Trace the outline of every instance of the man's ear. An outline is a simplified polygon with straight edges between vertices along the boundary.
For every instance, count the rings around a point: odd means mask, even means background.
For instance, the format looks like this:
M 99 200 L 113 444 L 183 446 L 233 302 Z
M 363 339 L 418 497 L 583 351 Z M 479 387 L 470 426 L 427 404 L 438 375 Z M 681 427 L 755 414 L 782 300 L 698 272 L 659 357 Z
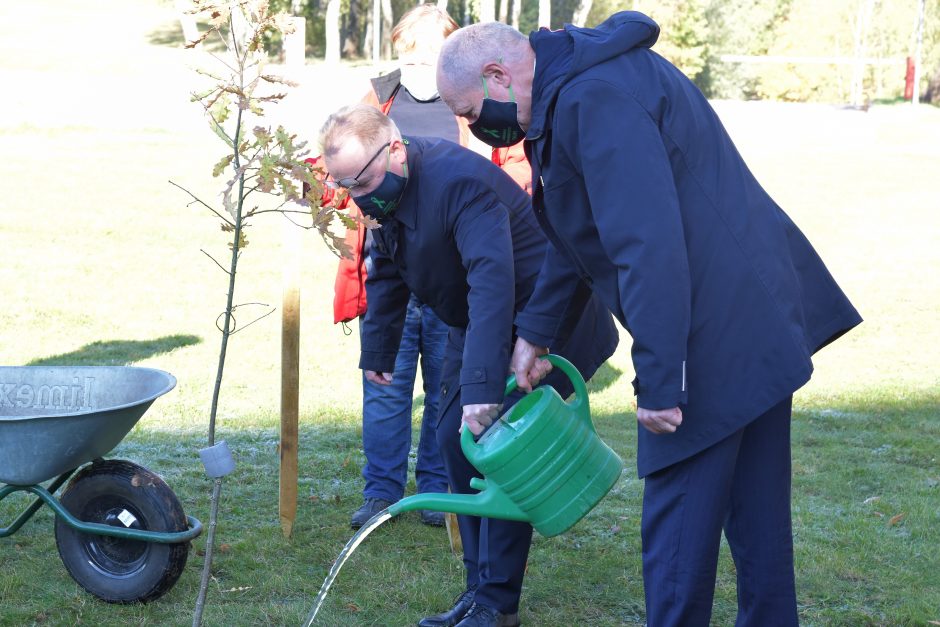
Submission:
M 402 140 L 396 139 L 391 142 L 390 149 L 390 153 L 391 159 L 399 163 L 405 163 L 407 159 L 407 155 L 405 146 Z
M 508 88 L 511 84 L 511 73 L 508 66 L 500 62 L 489 62 L 483 66 L 483 74 L 486 78 L 494 83 L 498 84 L 504 88 Z

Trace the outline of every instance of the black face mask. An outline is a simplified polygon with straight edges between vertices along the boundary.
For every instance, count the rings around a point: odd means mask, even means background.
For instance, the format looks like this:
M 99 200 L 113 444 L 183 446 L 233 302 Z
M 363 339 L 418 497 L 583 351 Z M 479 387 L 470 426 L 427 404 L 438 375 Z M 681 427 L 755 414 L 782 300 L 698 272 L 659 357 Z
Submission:
M 352 197 L 353 201 L 365 215 L 380 221 L 394 211 L 403 194 L 408 179 L 386 170 L 383 180 L 375 190 L 368 194 Z
M 390 154 L 390 148 L 384 176 L 378 187 L 370 193 L 352 196 L 353 201 L 365 215 L 377 220 L 385 218 L 396 209 L 404 192 L 408 175 L 407 163 L 404 164 L 404 177 L 397 175 L 389 170 Z M 408 145 L 408 140 L 403 138 L 402 143 Z M 367 164 L 363 171 L 370 165 Z
M 483 79 L 484 97 L 479 116 L 476 121 L 469 125 L 469 129 L 477 139 L 495 148 L 506 147 L 514 145 L 524 137 L 525 132 L 518 123 L 518 109 L 511 86 L 509 88 L 512 101 L 508 102 L 497 101 L 489 98 L 485 78 Z

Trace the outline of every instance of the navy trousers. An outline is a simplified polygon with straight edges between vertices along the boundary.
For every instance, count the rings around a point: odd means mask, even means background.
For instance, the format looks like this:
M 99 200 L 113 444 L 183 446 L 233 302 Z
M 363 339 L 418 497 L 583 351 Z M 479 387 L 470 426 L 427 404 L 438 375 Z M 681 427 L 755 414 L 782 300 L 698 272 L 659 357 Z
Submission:
M 477 587 L 475 601 L 504 613 L 517 613 L 524 574 L 533 528 L 527 523 L 466 516 L 457 516 L 463 546 L 468 588 Z M 477 493 L 469 486 L 470 478 L 482 476 L 462 454 L 458 431 L 462 418 L 462 405 L 460 401 L 459 380 L 465 336 L 464 329 L 451 328 L 445 350 L 442 370 L 441 417 L 437 429 L 437 437 L 452 493 Z M 570 361 L 588 380 L 616 348 L 618 339 L 616 328 L 608 311 L 596 298 L 592 298 L 566 343 L 551 350 Z M 560 369 L 555 369 L 543 380 L 542 385 L 551 385 L 564 399 L 572 393 L 574 387 Z M 522 397 L 518 390 L 504 400 L 504 412 Z
M 790 501 L 791 489 L 790 428 L 792 397 L 787 398 L 734 434 L 694 456 L 646 477 L 644 490 L 642 523 L 643 567 L 648 627 L 708 627 L 711 615 L 721 534 L 723 528 L 737 570 L 738 627 L 798 626 L 794 578 Z
M 474 600 L 504 613 L 517 613 L 523 578 L 533 530 L 528 523 L 459 515 L 457 519 L 463 547 L 467 589 L 477 587 Z M 472 477 L 482 477 L 461 452 L 459 429 L 462 421 L 462 408 L 459 391 L 459 375 L 462 359 L 465 332 L 460 329 L 452 328 L 445 348 L 442 381 L 442 413 L 437 429 L 437 440 L 453 493 L 468 494 L 479 492 L 468 485 Z M 508 410 L 522 395 L 517 391 L 506 398 L 503 411 Z

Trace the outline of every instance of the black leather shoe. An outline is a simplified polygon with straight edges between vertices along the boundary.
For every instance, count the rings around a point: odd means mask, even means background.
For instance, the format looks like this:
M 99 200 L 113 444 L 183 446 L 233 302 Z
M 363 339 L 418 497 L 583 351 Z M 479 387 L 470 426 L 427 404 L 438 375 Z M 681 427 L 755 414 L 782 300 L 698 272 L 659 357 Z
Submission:
M 461 621 L 455 627 L 519 627 L 521 624 L 519 620 L 518 614 L 503 614 L 492 608 L 480 604 L 474 603 Z
M 421 522 L 427 526 L 441 527 L 445 526 L 445 516 L 443 512 L 431 510 L 421 510 L 420 513 Z
M 418 623 L 418 627 L 454 627 L 464 616 L 473 604 L 473 600 L 476 588 L 475 585 L 462 593 L 455 599 L 454 606 L 449 610 L 442 613 L 424 618 Z
M 374 516 L 382 511 L 392 505 L 392 502 L 379 498 L 373 497 L 366 497 L 362 506 L 357 511 L 353 513 L 351 520 L 351 527 L 355 529 L 361 528 L 364 525 Z

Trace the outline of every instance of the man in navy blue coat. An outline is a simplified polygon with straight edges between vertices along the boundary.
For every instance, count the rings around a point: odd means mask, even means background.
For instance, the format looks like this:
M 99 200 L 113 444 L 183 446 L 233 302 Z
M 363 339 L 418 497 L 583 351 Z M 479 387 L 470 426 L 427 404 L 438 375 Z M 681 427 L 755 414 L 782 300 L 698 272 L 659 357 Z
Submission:
M 443 365 L 438 441 L 453 493 L 473 493 L 469 479 L 480 476 L 462 454 L 458 434 L 462 423 L 478 435 L 492 422 L 503 403 L 514 333 L 514 317 L 536 298 L 554 298 L 538 275 L 549 247 L 532 211 L 530 198 L 506 173 L 486 159 L 448 141 L 428 138 L 402 138 L 393 121 L 373 108 L 359 105 L 338 110 L 325 122 L 320 139 L 327 168 L 336 185 L 346 187 L 359 209 L 382 225 L 373 231 L 372 264 L 366 283 L 369 306 L 361 327 L 361 366 L 368 379 L 383 385 L 391 381 L 410 292 L 414 294 L 450 327 Z M 533 528 L 527 523 L 458 516 L 467 573 L 467 588 L 452 610 L 420 621 L 423 627 L 512 627 L 518 624 L 518 603 Z M 618 341 L 616 326 L 603 303 L 591 296 L 585 306 L 552 308 L 543 316 L 545 325 L 566 329 L 551 349 L 569 359 L 587 380 L 614 351 Z M 561 376 L 549 381 L 564 397 L 571 393 L 570 383 Z M 574 285 L 579 295 L 590 296 L 589 287 Z M 504 400 L 507 407 L 518 398 L 518 394 Z
M 632 336 L 638 425 L 637 473 L 645 479 L 642 528 L 644 574 L 648 624 L 652 627 L 707 625 L 710 618 L 720 537 L 723 528 L 738 570 L 738 625 L 793 625 L 797 623 L 790 509 L 790 427 L 792 393 L 810 379 L 813 353 L 862 321 L 802 233 L 756 181 L 704 96 L 676 67 L 651 50 L 660 30 L 646 15 L 623 11 L 592 30 L 568 25 L 561 31 L 540 30 L 527 37 L 501 23 L 478 24 L 455 32 L 444 46 L 438 68 L 438 90 L 454 112 L 467 118 L 475 135 L 496 146 L 524 136 L 533 172 L 533 201 L 538 220 L 558 252 L 547 257 L 541 278 L 562 301 L 577 302 L 577 278 L 588 283 Z M 512 361 L 518 380 L 539 379 L 531 364 L 560 330 L 539 323 L 553 302 L 533 299 L 516 320 L 518 337 Z

